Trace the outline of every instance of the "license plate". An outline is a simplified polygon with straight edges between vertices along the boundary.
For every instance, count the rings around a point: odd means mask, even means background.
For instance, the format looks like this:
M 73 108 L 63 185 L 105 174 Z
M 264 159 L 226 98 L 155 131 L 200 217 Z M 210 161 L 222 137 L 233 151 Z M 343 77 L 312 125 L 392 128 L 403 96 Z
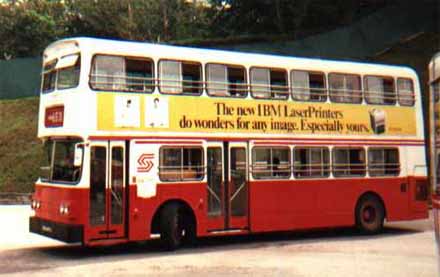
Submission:
M 52 233 L 52 231 L 53 231 L 51 227 L 46 225 L 42 225 L 42 228 L 41 228 L 43 232 Z

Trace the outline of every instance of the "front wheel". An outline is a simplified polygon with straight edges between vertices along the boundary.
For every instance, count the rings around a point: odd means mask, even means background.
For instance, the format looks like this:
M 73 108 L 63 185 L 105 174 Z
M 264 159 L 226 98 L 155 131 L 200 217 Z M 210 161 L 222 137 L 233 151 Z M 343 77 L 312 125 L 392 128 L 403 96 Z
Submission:
M 171 203 L 164 207 L 161 213 L 160 227 L 161 239 L 163 243 L 167 250 L 174 250 L 180 247 L 184 243 L 193 243 L 195 239 L 195 225 L 194 223 L 182 207 L 182 206 L 177 203 Z
M 356 209 L 356 224 L 358 229 L 362 232 L 366 234 L 374 234 L 379 233 L 383 228 L 384 218 L 385 211 L 384 213 L 384 208 L 380 200 L 376 197 L 371 195 L 367 195 L 359 200 Z

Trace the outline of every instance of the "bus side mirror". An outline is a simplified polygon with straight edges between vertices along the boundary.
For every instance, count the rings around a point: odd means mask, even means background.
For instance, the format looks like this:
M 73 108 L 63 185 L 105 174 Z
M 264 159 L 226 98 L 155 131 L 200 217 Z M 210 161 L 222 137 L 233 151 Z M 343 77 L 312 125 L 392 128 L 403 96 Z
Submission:
M 77 167 L 81 167 L 83 159 L 83 157 L 84 149 L 83 144 L 77 144 L 75 145 L 74 158 L 74 166 Z

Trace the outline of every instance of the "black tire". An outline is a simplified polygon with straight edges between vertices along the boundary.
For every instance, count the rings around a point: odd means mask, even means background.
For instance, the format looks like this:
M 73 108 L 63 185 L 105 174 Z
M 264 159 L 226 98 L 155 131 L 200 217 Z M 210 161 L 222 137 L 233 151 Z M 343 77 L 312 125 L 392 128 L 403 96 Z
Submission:
M 161 239 L 165 248 L 168 250 L 174 250 L 178 248 L 183 244 L 187 244 L 192 243 L 195 241 L 196 234 L 194 221 L 191 216 L 184 212 L 186 210 L 181 207 L 178 203 L 170 203 L 164 207 L 161 213 L 160 222 L 160 227 Z
M 384 222 L 385 213 L 384 208 L 381 201 L 376 197 L 372 195 L 366 195 L 359 200 L 356 209 L 356 226 L 362 233 L 367 234 L 376 234 L 382 231 Z
M 184 234 L 183 239 L 183 244 L 186 245 L 190 246 L 191 245 L 195 245 L 196 241 L 196 224 L 194 220 L 195 220 L 193 216 L 187 213 L 186 213 L 183 218 L 184 219 L 183 224 L 183 230 Z

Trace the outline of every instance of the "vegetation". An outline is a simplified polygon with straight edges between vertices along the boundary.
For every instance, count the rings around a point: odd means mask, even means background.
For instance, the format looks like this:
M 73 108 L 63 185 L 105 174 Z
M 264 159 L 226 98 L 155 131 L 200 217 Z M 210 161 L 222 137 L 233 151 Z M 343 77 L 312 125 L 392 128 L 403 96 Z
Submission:
M 0 100 L 0 107 L 0 192 L 30 192 L 39 174 L 39 167 L 43 154 L 41 144 L 37 138 L 37 130 L 38 98 L 35 97 L 31 98 L 25 98 L 14 100 Z
M 271 39 L 278 37 L 292 39 L 350 23 L 371 12 L 391 2 L 390 0 L 294 0 L 168 0 L 43 0 L 2 0 L 0 6 L 0 59 L 9 59 L 17 57 L 39 56 L 46 45 L 57 39 L 74 36 L 94 36 L 142 41 L 163 41 L 168 42 L 216 40 L 243 37 L 247 39 Z

